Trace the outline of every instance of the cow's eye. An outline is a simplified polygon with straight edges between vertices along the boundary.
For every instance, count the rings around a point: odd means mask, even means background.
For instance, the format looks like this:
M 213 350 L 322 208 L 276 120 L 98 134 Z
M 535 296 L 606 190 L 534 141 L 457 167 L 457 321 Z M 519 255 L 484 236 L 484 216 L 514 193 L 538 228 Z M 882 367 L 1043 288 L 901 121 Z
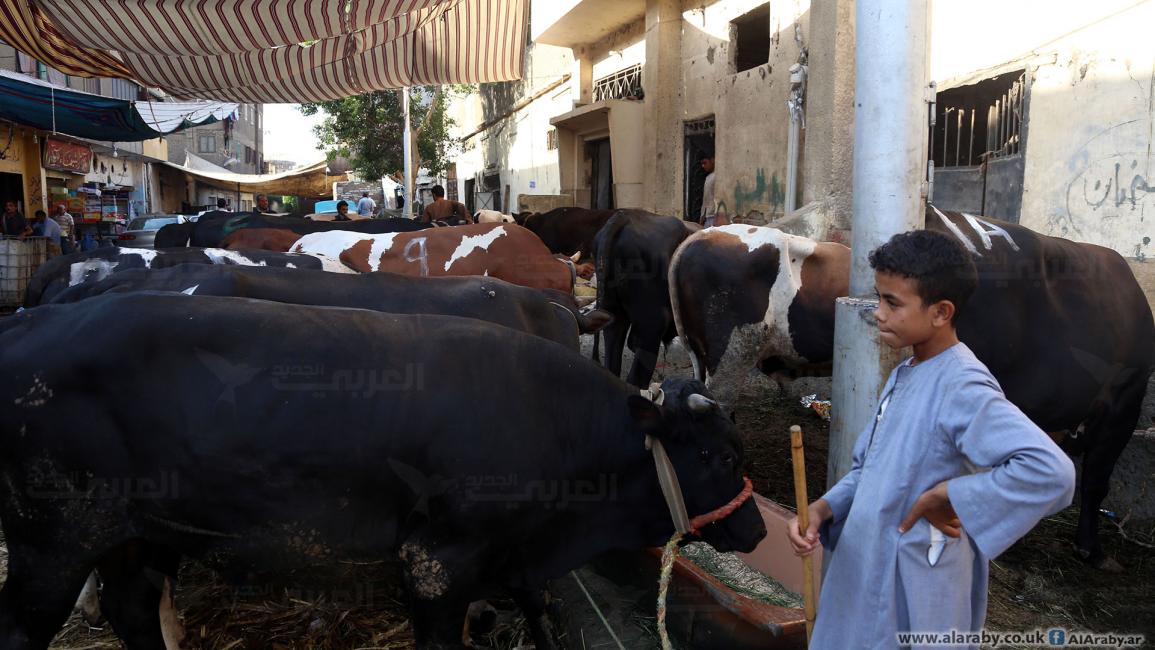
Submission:
M 724 465 L 728 467 L 732 467 L 736 461 L 734 454 L 730 453 L 726 453 L 722 455 L 721 460 Z

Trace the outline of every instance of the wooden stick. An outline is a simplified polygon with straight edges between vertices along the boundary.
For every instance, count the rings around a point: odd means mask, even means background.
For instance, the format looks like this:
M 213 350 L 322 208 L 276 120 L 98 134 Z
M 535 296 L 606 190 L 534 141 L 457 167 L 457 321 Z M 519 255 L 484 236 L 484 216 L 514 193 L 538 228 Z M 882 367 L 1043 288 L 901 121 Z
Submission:
M 802 432 L 798 425 L 790 426 L 793 466 L 793 471 L 799 527 L 804 535 L 808 529 L 808 502 Z M 803 572 L 803 595 L 807 637 L 808 644 L 812 634 L 816 615 L 816 604 L 814 600 L 814 590 L 812 560 L 811 556 L 802 557 Z

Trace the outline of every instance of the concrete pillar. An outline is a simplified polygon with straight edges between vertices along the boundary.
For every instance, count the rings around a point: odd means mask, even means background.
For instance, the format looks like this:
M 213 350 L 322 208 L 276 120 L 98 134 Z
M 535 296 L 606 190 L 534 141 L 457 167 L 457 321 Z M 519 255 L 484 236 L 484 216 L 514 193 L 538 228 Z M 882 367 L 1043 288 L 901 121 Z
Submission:
M 828 219 L 830 231 L 825 238 L 849 242 L 852 208 L 851 180 L 853 171 L 855 55 L 855 0 L 826 0 L 810 4 L 810 43 L 819 45 L 810 47 L 809 54 L 805 113 L 806 121 L 802 176 L 802 205 L 821 200 Z
M 646 95 L 644 102 L 644 187 L 645 205 L 620 207 L 641 207 L 660 214 L 674 215 L 679 213 L 681 196 L 682 162 L 682 62 L 681 51 L 682 29 L 682 3 L 678 0 L 647 0 L 645 23 L 646 60 L 643 72 L 643 84 Z
M 919 228 L 923 223 L 923 187 L 926 165 L 927 102 L 929 77 L 928 54 L 929 47 L 928 0 L 858 0 L 856 10 L 855 138 L 854 143 L 852 261 L 849 298 L 840 298 L 836 306 L 835 354 L 832 399 L 834 405 L 828 463 L 828 483 L 833 484 L 849 470 L 856 438 L 870 421 L 878 395 L 890 371 L 902 355 L 880 344 L 872 315 L 873 274 L 867 260 L 868 253 L 896 233 Z
M 588 47 L 581 47 L 573 50 L 574 59 L 571 76 L 571 85 L 574 108 L 592 103 L 593 99 L 592 58 L 588 51 Z

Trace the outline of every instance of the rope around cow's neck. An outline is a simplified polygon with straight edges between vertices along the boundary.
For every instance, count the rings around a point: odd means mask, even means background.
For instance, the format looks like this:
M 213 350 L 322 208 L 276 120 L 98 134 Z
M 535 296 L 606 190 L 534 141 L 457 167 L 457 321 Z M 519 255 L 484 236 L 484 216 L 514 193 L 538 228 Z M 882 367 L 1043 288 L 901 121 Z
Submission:
M 676 529 L 674 534 L 663 549 L 657 606 L 657 624 L 662 650 L 672 650 L 666 623 L 666 601 L 674 563 L 678 552 L 678 544 L 685 534 L 698 535 L 699 530 L 730 515 L 752 496 L 752 481 L 744 476 L 744 486 L 738 495 L 725 505 L 707 513 L 695 517 L 691 520 L 688 515 L 676 472 L 659 439 L 646 435 L 646 447 L 653 455 L 660 485 Z M 664 400 L 664 392 L 655 385 L 640 392 L 656 405 L 661 406 Z

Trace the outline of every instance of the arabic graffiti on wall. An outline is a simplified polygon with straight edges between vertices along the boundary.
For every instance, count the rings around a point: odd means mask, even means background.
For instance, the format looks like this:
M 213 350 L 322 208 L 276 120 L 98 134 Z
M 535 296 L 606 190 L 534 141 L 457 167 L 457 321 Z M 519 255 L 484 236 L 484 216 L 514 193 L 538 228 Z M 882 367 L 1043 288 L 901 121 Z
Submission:
M 1155 178 L 1152 173 L 1152 165 L 1155 161 L 1149 149 L 1150 137 L 1145 130 L 1145 120 L 1133 120 L 1115 125 L 1101 131 L 1081 146 L 1068 162 L 1072 174 L 1066 188 L 1065 211 L 1050 220 L 1050 225 L 1063 236 L 1085 236 L 1087 230 L 1105 222 L 1124 218 L 1144 222 L 1147 210 L 1155 211 Z
M 785 186 L 778 178 L 776 173 L 772 175 L 768 184 L 764 168 L 757 168 L 753 187 L 747 188 L 744 180 L 739 180 L 735 183 L 734 192 L 735 216 L 742 216 L 756 210 L 764 210 L 769 207 L 768 213 L 780 213 L 784 209 L 785 195 Z

